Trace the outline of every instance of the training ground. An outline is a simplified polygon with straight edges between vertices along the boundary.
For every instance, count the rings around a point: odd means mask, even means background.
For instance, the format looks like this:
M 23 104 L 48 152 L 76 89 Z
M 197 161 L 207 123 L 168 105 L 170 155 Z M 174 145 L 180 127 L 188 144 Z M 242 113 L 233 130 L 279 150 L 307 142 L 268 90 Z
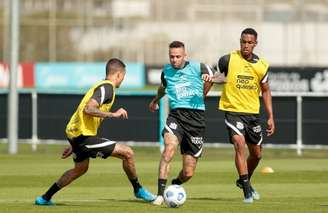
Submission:
M 203 156 L 199 162 L 195 175 L 190 182 L 184 184 L 187 194 L 187 200 L 184 206 L 178 209 L 170 209 L 165 206 L 154 206 L 134 198 L 130 184 L 123 172 L 120 160 L 112 158 L 106 159 L 91 159 L 88 173 L 58 193 L 54 198 L 57 206 L 34 206 L 35 197 L 42 194 L 64 171 L 72 167 L 72 159 L 60 160 L 60 155 L 64 145 L 39 145 L 37 152 L 32 152 L 30 146 L 25 144 L 19 144 L 19 155 L 7 155 L 7 145 L 0 143 L 0 213 L 31 213 L 56 212 L 60 213 L 73 212 L 83 213 L 120 212 L 126 213 L 131 212 L 137 213 L 152 212 L 198 212 L 247 213 L 324 213 L 328 212 L 328 150 L 305 150 L 303 156 L 297 156 L 294 150 L 274 149 L 264 149 L 264 157 L 252 179 L 252 183 L 261 195 L 262 199 L 251 204 L 243 204 L 242 199 L 242 191 L 235 186 L 237 176 L 234 164 L 232 148 L 205 148 Z M 157 173 L 160 154 L 158 147 L 134 147 L 139 178 L 140 182 L 151 191 L 157 193 Z M 176 155 L 171 168 L 170 180 L 175 177 L 181 166 L 180 155 Z M 274 173 L 264 174 L 260 172 L 261 167 L 269 166 L 274 169 Z

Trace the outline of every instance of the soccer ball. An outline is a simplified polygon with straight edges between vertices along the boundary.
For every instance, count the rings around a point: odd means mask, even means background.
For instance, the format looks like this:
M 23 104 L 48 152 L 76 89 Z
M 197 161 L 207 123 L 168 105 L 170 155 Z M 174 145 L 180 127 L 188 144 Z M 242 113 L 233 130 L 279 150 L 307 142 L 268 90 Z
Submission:
M 183 187 L 179 185 L 171 185 L 167 187 L 164 192 L 164 200 L 168 207 L 173 208 L 177 208 L 183 205 L 186 200 L 186 193 Z

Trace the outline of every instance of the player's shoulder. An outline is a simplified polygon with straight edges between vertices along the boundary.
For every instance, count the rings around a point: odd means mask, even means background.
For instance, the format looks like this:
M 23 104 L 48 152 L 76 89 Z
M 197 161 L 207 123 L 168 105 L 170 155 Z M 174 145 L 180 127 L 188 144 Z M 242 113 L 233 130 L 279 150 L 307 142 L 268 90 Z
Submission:
M 230 53 L 226 53 L 219 58 L 219 61 L 224 61 L 228 62 L 230 59 L 232 53 L 233 55 L 233 52 L 228 52 Z
M 102 87 L 105 88 L 107 90 L 113 90 L 114 88 L 114 86 L 112 82 L 108 80 L 103 80 L 99 82 L 95 85 L 96 90 L 97 89 Z
M 269 67 L 269 63 L 268 62 L 265 58 L 257 56 L 258 57 L 257 61 L 258 59 L 258 63 L 260 63 L 263 67 L 267 69 Z

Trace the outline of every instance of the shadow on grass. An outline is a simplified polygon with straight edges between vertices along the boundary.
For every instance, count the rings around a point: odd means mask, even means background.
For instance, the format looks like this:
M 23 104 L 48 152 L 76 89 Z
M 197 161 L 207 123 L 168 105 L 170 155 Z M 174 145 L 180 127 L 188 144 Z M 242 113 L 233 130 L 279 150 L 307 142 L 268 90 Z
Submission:
M 114 202 L 129 203 L 149 203 L 147 202 L 142 200 L 132 199 L 127 199 L 123 200 L 125 199 L 119 199 L 107 198 L 105 199 L 104 197 L 103 199 L 99 199 L 99 200 L 104 201 Z
M 193 197 L 191 198 L 187 198 L 188 200 L 203 201 L 215 201 L 230 202 L 238 200 L 235 198 L 228 198 L 216 197 L 218 198 L 212 197 Z
M 60 202 L 56 202 L 56 204 L 52 206 L 42 206 L 42 205 L 39 207 L 45 207 L 49 208 L 56 207 L 81 207 L 86 206 L 90 207 L 95 206 L 99 207 L 99 204 L 93 204 L 93 202 L 96 203 L 100 203 L 98 202 L 105 203 L 111 203 L 111 205 L 114 203 L 128 203 L 133 204 L 137 203 L 144 204 L 149 203 L 142 200 L 123 199 L 113 199 L 107 198 L 109 199 L 96 199 L 89 202 L 86 202 L 82 200 L 81 201 L 77 200 L 73 201 L 69 200 L 68 199 L 66 203 L 64 200 Z M 33 204 L 35 206 L 39 206 L 34 204 Z M 121 204 L 120 204 L 117 206 L 121 206 Z

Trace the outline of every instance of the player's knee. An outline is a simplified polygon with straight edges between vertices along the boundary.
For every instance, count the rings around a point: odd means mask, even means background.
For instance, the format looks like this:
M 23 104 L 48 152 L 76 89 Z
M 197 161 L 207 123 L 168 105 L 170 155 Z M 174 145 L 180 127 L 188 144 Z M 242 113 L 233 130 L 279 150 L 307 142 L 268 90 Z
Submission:
M 86 165 L 82 167 L 78 167 L 74 169 L 75 176 L 80 176 L 84 174 L 88 171 L 89 166 L 87 165 Z
M 172 156 L 168 154 L 163 153 L 162 155 L 162 159 L 167 163 L 168 163 L 172 160 Z
M 245 148 L 245 144 L 241 142 L 234 142 L 234 147 L 237 152 L 244 152 Z
M 130 159 L 134 157 L 134 151 L 129 147 L 128 146 L 125 150 L 124 154 L 126 159 Z
M 162 154 L 162 159 L 166 162 L 170 162 L 172 160 L 174 153 L 174 149 L 169 148 L 165 148 L 165 149 Z
M 256 153 L 251 157 L 257 161 L 260 161 L 262 157 L 262 153 Z

